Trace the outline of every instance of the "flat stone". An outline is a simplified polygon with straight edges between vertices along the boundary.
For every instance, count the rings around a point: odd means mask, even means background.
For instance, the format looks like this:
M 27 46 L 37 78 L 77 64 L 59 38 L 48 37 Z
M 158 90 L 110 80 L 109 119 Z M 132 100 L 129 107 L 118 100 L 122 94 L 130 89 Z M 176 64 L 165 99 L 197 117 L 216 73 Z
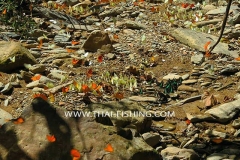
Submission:
M 224 14 L 226 11 L 226 6 L 222 7 L 219 7 L 219 8 L 208 11 L 206 14 L 211 15 Z M 233 10 L 239 9 L 239 7 L 235 5 L 231 5 L 230 12 Z
M 170 80 L 174 79 L 178 79 L 182 76 L 178 76 L 180 75 L 170 73 L 170 74 L 167 75 L 163 77 L 163 80 Z
M 193 84 L 198 82 L 198 80 L 196 79 L 188 79 L 190 80 L 186 80 L 182 81 L 182 84 Z
M 184 28 L 178 28 L 173 31 L 171 35 L 179 41 L 184 44 L 185 44 L 202 52 L 206 52 L 205 51 L 203 46 L 207 43 L 205 42 L 211 41 L 211 43 L 209 46 L 209 47 L 215 43 L 217 41 L 218 37 L 205 33 L 199 32 L 192 30 Z M 216 46 L 212 53 L 219 53 L 231 56 L 235 58 L 239 57 L 238 56 L 238 52 L 236 51 L 229 51 L 228 48 L 228 44 L 220 42 L 217 47 Z
M 141 102 L 156 102 L 158 99 L 155 97 L 150 97 L 136 96 L 132 96 L 128 98 L 130 99 L 129 100 Z
M 185 91 L 192 92 L 196 92 L 199 90 L 195 88 L 190 86 L 185 85 L 181 85 L 178 87 L 178 91 Z

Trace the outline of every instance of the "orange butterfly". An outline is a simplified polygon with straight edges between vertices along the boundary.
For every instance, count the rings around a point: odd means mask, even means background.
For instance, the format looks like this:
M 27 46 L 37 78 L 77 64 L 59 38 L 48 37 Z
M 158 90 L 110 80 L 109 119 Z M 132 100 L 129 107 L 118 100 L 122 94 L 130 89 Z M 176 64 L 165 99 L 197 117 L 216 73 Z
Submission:
M 80 43 L 76 41 L 71 41 L 71 42 L 72 45 L 76 45 Z
M 88 78 L 90 78 L 91 77 L 93 73 L 92 68 L 91 68 L 86 72 L 88 73 L 86 73 Z
M 67 48 L 66 51 L 69 53 L 75 52 L 77 50 Z
M 206 57 L 210 57 L 211 55 L 209 51 L 206 51 L 205 56 Z
M 108 152 L 113 152 L 114 150 L 112 146 L 110 145 L 112 144 L 107 144 L 106 148 L 104 150 Z
M 180 5 L 184 8 L 186 8 L 190 5 L 187 3 L 183 3 Z
M 20 117 L 15 120 L 13 120 L 13 123 L 16 124 L 20 124 L 24 122 L 24 119 Z
M 41 98 L 46 101 L 48 100 L 48 99 L 45 94 L 37 93 L 33 95 L 34 100 L 36 98 Z
M 41 77 L 41 75 L 39 74 L 37 75 L 36 75 L 31 78 L 33 82 L 34 81 L 39 80 Z
M 76 65 L 79 61 L 78 59 L 72 59 L 72 65 Z
M 186 124 L 188 125 L 192 123 L 191 122 L 190 120 L 186 120 Z
M 240 55 L 237 59 L 236 57 L 235 60 L 240 61 Z
M 118 35 L 116 34 L 114 34 L 113 37 L 115 39 L 119 39 Z
M 206 42 L 204 46 L 204 50 L 207 51 L 208 49 L 208 47 L 211 42 L 212 41 L 207 41 L 209 42 Z
M 74 160 L 76 160 L 80 159 L 81 155 L 79 151 L 75 149 L 71 149 L 70 153 Z
M 47 135 L 46 137 L 49 142 L 55 142 L 56 140 L 55 136 L 53 135 Z
M 69 87 L 63 87 L 62 90 L 63 93 L 65 93 L 69 91 Z
M 43 43 L 43 39 L 40 39 L 38 48 L 40 49 L 42 47 Z
M 87 86 L 89 85 L 83 84 L 82 86 L 82 90 L 85 94 L 86 93 L 90 91 L 90 88 Z
M 98 56 L 97 60 L 99 61 L 97 62 L 102 62 L 103 60 L 103 55 L 99 55 L 101 56 Z
M 118 92 L 114 94 L 114 97 L 119 100 L 123 99 L 124 97 L 123 93 L 119 92 Z
M 8 12 L 7 11 L 5 8 L 2 12 L 3 16 L 4 15 Z

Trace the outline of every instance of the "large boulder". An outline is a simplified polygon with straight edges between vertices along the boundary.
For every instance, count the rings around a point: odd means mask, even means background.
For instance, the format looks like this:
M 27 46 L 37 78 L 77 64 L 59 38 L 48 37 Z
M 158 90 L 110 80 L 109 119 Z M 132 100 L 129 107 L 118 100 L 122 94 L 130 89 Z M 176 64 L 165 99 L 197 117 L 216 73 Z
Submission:
M 24 67 L 24 63 L 29 64 L 36 64 L 37 62 L 36 60 L 30 52 L 18 42 L 14 42 L 12 41 L 8 42 L 4 41 L 0 41 L 0 52 L 1 50 L 0 57 L 0 71 L 5 72 L 9 72 L 14 70 L 20 67 Z
M 99 49 L 105 50 L 112 51 L 113 49 L 111 41 L 107 32 L 99 31 L 101 30 L 95 30 L 97 31 L 93 31 L 89 36 L 82 46 L 83 49 L 90 51 L 95 52 Z
M 122 160 L 144 160 L 148 159 L 161 160 L 160 155 L 139 136 L 133 136 L 127 139 L 119 134 L 118 133 L 120 127 L 105 125 L 96 122 L 96 118 L 93 116 L 89 116 L 72 117 L 66 116 L 66 110 L 52 107 L 48 102 L 38 98 L 33 100 L 32 106 L 25 109 L 22 115 L 24 119 L 24 123 L 20 124 L 16 124 L 9 122 L 0 128 L 0 159 L 12 159 L 35 160 L 39 159 L 50 160 L 71 160 L 72 158 L 70 152 L 72 148 L 77 149 L 81 154 L 81 160 L 92 160 L 101 159 L 105 153 L 103 160 L 109 160 L 117 159 Z M 111 144 L 114 150 L 111 154 L 106 154 L 105 148 L 107 144 Z M 47 140 L 46 135 L 55 135 L 56 141 L 52 143 Z

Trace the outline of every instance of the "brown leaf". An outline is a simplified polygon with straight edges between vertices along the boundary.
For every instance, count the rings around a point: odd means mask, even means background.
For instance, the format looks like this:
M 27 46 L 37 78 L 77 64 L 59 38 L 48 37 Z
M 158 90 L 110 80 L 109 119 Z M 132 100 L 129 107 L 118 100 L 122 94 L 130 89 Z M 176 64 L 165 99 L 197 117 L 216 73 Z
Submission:
M 215 96 L 211 94 L 212 95 L 207 96 L 204 101 L 204 104 L 205 108 L 208 108 L 218 104 L 218 101 L 216 97 Z

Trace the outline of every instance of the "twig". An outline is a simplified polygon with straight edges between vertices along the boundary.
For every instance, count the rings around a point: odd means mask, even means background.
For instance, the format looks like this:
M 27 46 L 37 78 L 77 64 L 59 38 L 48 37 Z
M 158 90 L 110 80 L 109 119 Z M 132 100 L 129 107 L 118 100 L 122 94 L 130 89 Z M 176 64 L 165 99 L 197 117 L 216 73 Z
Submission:
M 212 46 L 210 48 L 208 51 L 209 53 L 210 54 L 216 46 L 217 46 L 221 39 L 226 25 L 227 20 L 229 13 L 230 8 L 231 6 L 232 0 L 229 0 L 228 3 L 228 5 L 227 5 L 225 14 L 222 25 L 219 38 L 218 39 L 216 43 Z

